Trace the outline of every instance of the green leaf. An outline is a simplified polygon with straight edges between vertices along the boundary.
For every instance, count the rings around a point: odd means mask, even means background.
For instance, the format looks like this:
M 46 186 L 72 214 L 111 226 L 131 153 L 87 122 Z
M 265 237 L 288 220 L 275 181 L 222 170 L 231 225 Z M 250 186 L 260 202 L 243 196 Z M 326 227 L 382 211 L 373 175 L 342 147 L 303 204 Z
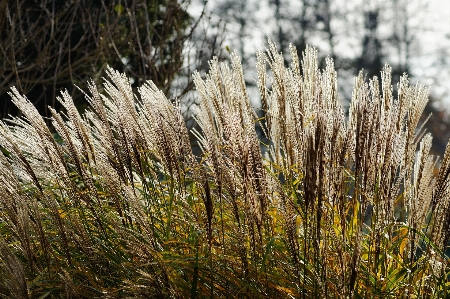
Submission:
M 387 277 L 388 282 L 386 286 L 385 291 L 391 291 L 391 288 L 394 286 L 398 286 L 399 281 L 406 275 L 407 271 L 405 268 L 397 268 L 390 274 L 388 278 Z
M 262 261 L 261 270 L 261 272 L 265 272 L 266 270 L 265 264 L 268 256 L 270 252 L 270 251 L 273 246 L 275 242 L 275 240 L 279 238 L 278 236 L 274 236 L 276 237 L 272 237 L 268 244 L 267 243 L 266 247 Z
M 52 291 L 51 289 L 50 291 L 48 291 L 39 297 L 38 299 L 43 299 L 47 297 Z
M 124 10 L 124 6 L 120 4 L 116 4 L 118 5 L 115 5 L 114 10 L 119 16 Z

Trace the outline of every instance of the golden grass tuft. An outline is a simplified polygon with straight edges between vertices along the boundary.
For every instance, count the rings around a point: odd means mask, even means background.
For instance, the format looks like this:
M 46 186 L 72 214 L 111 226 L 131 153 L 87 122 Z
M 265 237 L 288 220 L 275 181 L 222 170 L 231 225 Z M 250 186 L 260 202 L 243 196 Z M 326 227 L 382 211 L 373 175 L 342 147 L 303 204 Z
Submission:
M 13 89 L 10 95 L 23 115 L 0 123 L 0 223 L 0 295 L 4 298 L 372 298 L 448 298 L 450 270 L 449 259 L 444 253 L 450 237 L 450 145 L 441 163 L 430 154 L 431 136 L 422 130 L 419 121 L 428 100 L 428 89 L 420 85 L 410 86 L 406 74 L 401 78 L 394 98 L 390 67 L 386 65 L 379 79 L 375 77 L 367 81 L 362 73 L 356 78 L 349 111 L 347 116 L 338 95 L 337 76 L 332 59 L 328 58 L 324 70 L 318 70 L 317 51 L 308 46 L 300 62 L 295 49 L 291 47 L 292 63 L 286 67 L 274 44 L 269 41 L 269 50 L 257 54 L 258 85 L 264 116 L 259 118 L 249 99 L 239 58 L 235 52 L 231 57 L 231 65 L 212 60 L 207 76 L 193 75 L 199 97 L 195 118 L 199 128 L 193 132 L 202 151 L 198 158 L 193 154 L 190 139 L 178 103 L 172 104 L 152 82 L 146 82 L 134 95 L 128 78 L 109 68 L 101 94 L 92 82 L 86 95 L 90 108 L 80 116 L 68 92 L 58 98 L 66 113 L 51 110 L 53 129 L 49 129 L 30 101 Z M 264 138 L 258 138 L 257 128 L 263 132 Z M 433 175 L 438 164 L 439 175 Z

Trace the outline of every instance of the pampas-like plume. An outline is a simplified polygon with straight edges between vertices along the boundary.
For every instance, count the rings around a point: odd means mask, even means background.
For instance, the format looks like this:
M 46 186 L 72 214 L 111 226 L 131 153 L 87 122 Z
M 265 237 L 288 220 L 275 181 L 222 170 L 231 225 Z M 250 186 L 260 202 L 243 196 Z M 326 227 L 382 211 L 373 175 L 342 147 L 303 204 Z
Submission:
M 10 94 L 23 115 L 0 123 L 0 144 L 3 154 L 0 159 L 0 271 L 6 278 L 0 282 L 0 294 L 4 297 L 28 298 L 51 296 L 106 298 L 226 298 L 363 298 L 383 295 L 396 298 L 409 294 L 423 298 L 441 298 L 447 291 L 448 258 L 442 253 L 450 238 L 450 150 L 448 146 L 436 178 L 437 159 L 430 154 L 432 136 L 423 131 L 419 120 L 427 102 L 428 89 L 420 85 L 410 86 L 406 74 L 401 78 L 394 98 L 390 67 L 386 65 L 379 80 L 376 76 L 368 81 L 362 72 L 357 76 L 347 118 L 338 93 L 337 76 L 332 59 L 327 58 L 324 70 L 319 70 L 316 49 L 307 46 L 300 62 L 295 47 L 290 47 L 292 61 L 289 68 L 274 44 L 269 41 L 268 51 L 257 54 L 257 81 L 264 116 L 260 119 L 250 102 L 239 57 L 234 51 L 231 56 L 231 65 L 212 59 L 209 72 L 203 79 L 198 72 L 193 76 L 198 95 L 195 119 L 198 125 L 191 135 L 186 128 L 179 103 L 173 103 L 151 82 L 147 82 L 134 93 L 126 76 L 108 67 L 102 93 L 90 82 L 86 96 L 90 106 L 82 115 L 78 112 L 69 94 L 64 91 L 58 99 L 66 112 L 51 110 L 53 127 L 49 128 L 30 102 L 13 88 Z M 192 153 L 190 136 L 195 136 L 202 152 L 198 157 Z M 258 138 L 257 127 L 263 131 L 264 143 Z

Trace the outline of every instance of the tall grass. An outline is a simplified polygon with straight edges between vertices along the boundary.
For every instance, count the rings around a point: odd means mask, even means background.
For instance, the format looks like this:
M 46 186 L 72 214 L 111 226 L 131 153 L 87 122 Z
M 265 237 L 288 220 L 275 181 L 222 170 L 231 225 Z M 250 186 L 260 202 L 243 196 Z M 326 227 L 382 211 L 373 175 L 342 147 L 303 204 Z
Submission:
M 65 108 L 64 114 L 52 110 L 53 133 L 29 101 L 12 88 L 11 97 L 23 115 L 0 123 L 0 144 L 4 154 L 0 156 L 0 294 L 5 298 L 367 298 L 448 298 L 450 262 L 443 252 L 450 237 L 450 145 L 441 162 L 430 154 L 431 136 L 422 130 L 419 119 L 427 102 L 428 89 L 420 85 L 410 86 L 406 74 L 401 79 L 394 99 L 389 65 L 378 77 L 367 81 L 362 73 L 356 78 L 348 117 L 344 112 L 338 93 L 336 73 L 331 59 L 327 59 L 325 69 L 319 71 L 316 51 L 308 46 L 300 63 L 295 48 L 291 47 L 292 62 L 289 68 L 270 41 L 267 53 L 257 53 L 258 84 L 264 117 L 258 118 L 256 109 L 251 107 L 238 54 L 231 55 L 231 65 L 213 60 L 205 80 L 195 74 L 199 103 L 196 113 L 197 130 L 193 132 L 203 153 L 198 157 L 192 153 L 190 138 L 178 104 L 173 104 L 149 81 L 134 94 L 128 78 L 112 69 L 108 70 L 101 93 L 92 82 L 86 95 L 90 108 L 80 116 L 67 92 L 58 99 Z M 263 132 L 265 138 L 258 138 L 257 129 Z

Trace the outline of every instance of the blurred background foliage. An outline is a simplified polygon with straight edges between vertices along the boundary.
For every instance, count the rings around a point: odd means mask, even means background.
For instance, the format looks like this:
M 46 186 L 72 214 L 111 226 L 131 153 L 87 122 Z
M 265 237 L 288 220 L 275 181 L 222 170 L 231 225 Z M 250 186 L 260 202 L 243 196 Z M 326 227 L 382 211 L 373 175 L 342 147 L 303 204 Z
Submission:
M 2 79 L 0 83 L 0 117 L 5 118 L 8 114 L 17 115 L 17 111 L 6 92 L 14 85 L 31 100 L 43 115 L 49 116 L 48 105 L 60 109 L 57 97 L 60 91 L 67 89 L 80 110 L 84 110 L 86 103 L 84 96 L 74 85 L 85 87 L 87 80 L 93 79 L 99 86 L 107 64 L 133 78 L 132 87 L 138 87 L 146 80 L 152 80 L 169 98 L 181 100 L 185 112 L 189 112 L 196 96 L 189 92 L 193 89 L 192 74 L 195 69 L 206 72 L 208 60 L 215 56 L 226 60 L 229 50 L 237 49 L 242 59 L 243 67 L 247 74 L 246 83 L 256 89 L 254 78 L 254 51 L 263 49 L 261 44 L 255 45 L 254 31 L 270 37 L 278 44 L 281 51 L 287 54 L 289 42 L 295 46 L 300 54 L 308 43 L 319 48 L 320 52 L 333 58 L 340 77 L 349 82 L 340 86 L 353 86 L 352 79 L 362 67 L 369 78 L 379 75 L 384 63 L 389 62 L 393 69 L 394 83 L 405 71 L 414 79 L 411 61 L 420 50 L 420 36 L 423 32 L 415 20 L 419 19 L 427 1 L 388 0 L 368 4 L 358 1 L 347 1 L 344 6 L 333 0 L 266 0 L 260 1 L 220 0 L 200 1 L 178 0 L 105 0 L 98 1 L 80 0 L 20 0 L 16 1 L 0 0 L 0 72 Z M 442 156 L 450 134 L 448 113 L 443 109 L 442 98 L 432 96 L 424 114 L 432 114 L 426 126 L 427 130 L 433 133 L 433 152 Z M 343 100 L 349 102 L 351 89 L 341 91 Z M 351 47 L 343 48 L 341 42 L 349 38 Z M 185 113 L 186 118 L 190 119 L 191 113 Z
M 67 89 L 74 99 L 78 107 L 83 110 L 86 102 L 82 93 L 77 91 L 74 85 L 85 86 L 87 80 L 92 79 L 99 85 L 107 65 L 126 73 L 135 80 L 132 84 L 134 88 L 151 79 L 167 96 L 180 97 L 192 89 L 191 70 L 183 65 L 188 59 L 186 49 L 203 14 L 195 20 L 186 12 L 189 1 L 158 0 L 103 0 L 99 1 L 81 0 L 41 0 L 15 1 L 1 0 L 0 5 L 0 30 L 1 34 L 0 49 L 0 72 L 3 79 L 0 83 L 1 118 L 18 113 L 7 94 L 11 86 L 15 86 L 32 101 L 45 116 L 49 116 L 48 105 L 60 108 L 56 98 L 61 90 Z M 202 45 L 197 43 L 200 54 Z

